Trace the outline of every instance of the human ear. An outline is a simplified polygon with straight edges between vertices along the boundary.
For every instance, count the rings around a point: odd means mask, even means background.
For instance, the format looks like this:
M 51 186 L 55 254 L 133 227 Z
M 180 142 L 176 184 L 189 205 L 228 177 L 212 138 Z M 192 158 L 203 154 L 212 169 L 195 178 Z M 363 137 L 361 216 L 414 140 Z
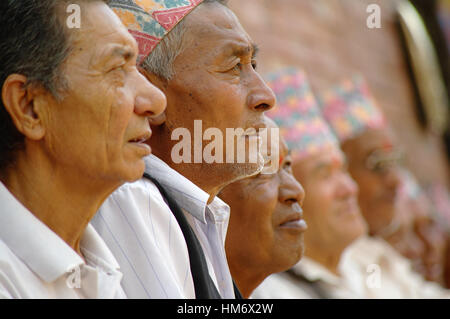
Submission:
M 44 90 L 35 86 L 28 86 L 26 77 L 19 74 L 12 74 L 7 77 L 2 88 L 1 95 L 4 107 L 11 117 L 14 124 L 18 131 L 31 140 L 39 140 L 43 138 L 45 131 L 40 114 L 36 101 L 36 97 L 40 94 L 42 94 Z

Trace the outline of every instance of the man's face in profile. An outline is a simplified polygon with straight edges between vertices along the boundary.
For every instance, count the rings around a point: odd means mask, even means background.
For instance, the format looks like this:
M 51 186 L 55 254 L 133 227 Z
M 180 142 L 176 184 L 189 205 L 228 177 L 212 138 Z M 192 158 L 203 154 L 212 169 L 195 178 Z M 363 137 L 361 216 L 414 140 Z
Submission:
M 380 231 L 391 223 L 395 213 L 397 197 L 400 184 L 400 167 L 399 162 L 401 158 L 401 152 L 395 147 L 393 137 L 391 132 L 385 129 L 372 129 L 359 136 L 351 140 L 345 142 L 342 147 L 348 158 L 349 162 L 349 170 L 352 176 L 358 184 L 360 190 L 359 197 L 359 201 L 362 212 L 367 221 L 372 234 Z
M 328 247 L 338 247 L 339 249 L 348 245 L 354 240 L 367 232 L 366 224 L 361 214 L 357 200 L 358 188 L 356 184 L 350 176 L 347 170 L 345 157 L 341 151 L 335 147 L 329 147 L 301 159 L 294 160 L 293 169 L 295 177 L 304 184 L 306 195 L 304 205 L 305 219 L 310 228 L 306 235 L 310 242 L 319 243 Z
M 139 73 L 136 67 L 137 46 L 135 41 L 111 9 L 101 1 L 81 3 L 82 24 L 80 29 L 67 29 L 72 46 L 72 51 L 62 67 L 69 88 L 63 95 L 61 101 L 50 98 L 50 104 L 44 117 L 47 131 L 45 138 L 49 155 L 71 170 L 81 172 L 92 177 L 108 180 L 131 181 L 140 177 L 144 169 L 143 157 L 150 154 L 150 147 L 142 142 L 152 135 L 148 122 L 148 116 L 161 113 L 165 107 L 165 97 Z
M 224 200 L 231 206 L 231 215 L 226 244 L 226 249 L 230 266 L 233 271 L 241 271 L 245 267 L 250 267 L 259 271 L 262 267 L 266 272 L 273 273 L 285 270 L 297 263 L 303 254 L 304 246 L 303 237 L 307 227 L 303 219 L 302 206 L 305 195 L 303 188 L 292 174 L 291 160 L 286 143 L 281 139 L 279 145 L 279 161 L 278 170 L 272 174 L 261 174 L 235 182 L 225 187 L 220 196 Z
M 203 4 L 185 18 L 185 40 L 187 44 L 184 50 L 176 59 L 174 65 L 175 77 L 167 83 L 167 87 L 163 89 L 168 97 L 168 107 L 166 111 L 166 126 L 171 131 L 180 127 L 187 128 L 193 133 L 194 120 L 202 120 L 203 131 L 209 128 L 218 128 L 225 138 L 227 128 L 240 128 L 244 129 L 265 127 L 263 112 L 271 108 L 275 102 L 275 96 L 255 70 L 256 64 L 256 47 L 235 16 L 227 7 L 214 3 L 212 4 Z M 229 175 L 233 176 L 237 179 L 253 174 L 261 167 L 261 163 L 239 163 L 225 164 L 226 149 L 224 153 L 224 159 L 221 164 L 207 164 L 211 177 Z M 240 136 L 236 139 L 244 139 L 247 144 L 251 138 L 247 136 Z

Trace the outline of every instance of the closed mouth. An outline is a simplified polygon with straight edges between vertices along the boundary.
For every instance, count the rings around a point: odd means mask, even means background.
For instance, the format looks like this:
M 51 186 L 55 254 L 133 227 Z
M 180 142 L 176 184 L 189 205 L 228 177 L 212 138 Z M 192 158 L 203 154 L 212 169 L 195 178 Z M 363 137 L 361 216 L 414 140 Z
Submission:
M 300 217 L 302 216 L 295 216 L 297 217 L 292 217 L 280 224 L 279 226 L 283 228 L 301 228 L 305 230 L 306 230 L 307 226 L 306 222 Z
M 292 205 L 292 209 L 293 209 L 295 213 L 294 213 L 289 216 L 281 223 L 280 223 L 279 227 L 283 228 L 298 229 L 304 232 L 307 228 L 307 224 L 303 218 L 303 212 L 301 206 L 297 203 L 296 203 Z
M 141 144 L 148 140 L 151 136 L 151 132 L 146 132 L 148 133 L 143 134 L 138 137 L 135 138 L 128 141 L 130 143 L 134 143 Z

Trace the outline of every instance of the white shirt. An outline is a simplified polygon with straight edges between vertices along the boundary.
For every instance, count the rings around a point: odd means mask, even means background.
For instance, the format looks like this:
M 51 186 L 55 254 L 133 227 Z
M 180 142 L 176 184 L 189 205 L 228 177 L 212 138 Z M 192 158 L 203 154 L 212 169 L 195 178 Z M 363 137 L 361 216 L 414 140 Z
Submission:
M 363 236 L 350 245 L 341 256 L 339 267 L 340 278 L 318 263 L 305 257 L 291 270 L 295 274 L 300 274 L 312 282 L 316 282 L 329 298 L 361 298 L 374 299 L 385 298 L 389 299 L 400 298 L 450 298 L 449 291 L 433 283 L 424 281 L 419 275 L 413 272 L 409 261 L 398 253 L 384 240 L 367 236 Z M 291 273 L 280 273 L 269 276 L 253 293 L 251 297 L 260 299 L 275 298 L 295 298 L 304 299 L 321 297 L 304 281 L 300 281 Z
M 195 294 L 189 261 L 189 257 L 185 239 L 176 219 L 154 184 L 149 180 L 144 178 L 136 182 L 123 185 L 109 197 L 94 218 L 92 223 L 114 254 L 124 275 L 122 285 L 128 297 L 133 298 L 195 298 Z M 177 202 L 197 236 L 203 248 L 210 275 L 223 298 L 234 298 L 233 285 L 226 258 L 224 246 L 229 217 L 229 206 L 216 197 L 211 204 L 207 205 L 209 195 L 154 155 L 145 158 L 147 172 L 158 181 Z
M 355 291 L 366 298 L 387 298 L 391 299 L 398 298 L 450 298 L 450 291 L 445 289 L 434 283 L 425 281 L 421 276 L 413 271 L 409 260 L 399 254 L 386 242 L 382 239 L 373 237 L 363 236 L 347 248 L 341 257 L 340 270 L 349 286 Z
M 252 294 L 252 298 L 259 299 L 303 299 L 328 298 L 338 298 L 342 299 L 357 298 L 363 297 L 358 295 L 347 286 L 345 280 L 332 273 L 322 265 L 309 258 L 304 256 L 296 265 L 291 268 L 289 272 L 285 272 L 274 274 L 266 278 L 262 284 L 256 288 Z M 321 295 L 319 292 L 317 289 L 321 289 Z
M 89 224 L 80 242 L 80 249 L 87 263 L 55 233 L 39 220 L 14 197 L 2 183 L 0 184 L 0 298 L 71 298 L 122 298 L 126 297 L 120 285 L 122 275 L 118 270 L 118 264 L 102 240 Z

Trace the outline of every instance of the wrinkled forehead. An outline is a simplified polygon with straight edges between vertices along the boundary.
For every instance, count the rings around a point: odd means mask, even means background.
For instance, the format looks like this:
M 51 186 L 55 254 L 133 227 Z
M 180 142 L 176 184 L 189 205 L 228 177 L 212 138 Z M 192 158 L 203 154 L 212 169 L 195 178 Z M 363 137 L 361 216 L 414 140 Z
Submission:
M 386 128 L 382 129 L 371 129 L 365 132 L 359 136 L 345 143 L 346 145 L 346 150 L 352 158 L 358 158 L 362 160 L 368 156 L 375 151 L 379 150 L 389 152 L 393 151 L 395 148 L 395 139 L 394 135 L 392 131 Z
M 224 49 L 228 51 L 231 54 L 234 49 L 232 44 L 246 46 L 250 50 L 252 49 L 251 44 L 251 39 L 240 23 L 237 17 L 229 8 L 217 3 L 213 3 L 209 4 L 202 4 L 189 15 L 185 19 L 185 25 L 187 29 L 195 39 L 200 39 L 204 42 L 211 41 L 215 43 L 223 43 Z
M 319 150 L 318 151 L 303 158 L 298 159 L 294 158 L 294 162 L 296 166 L 300 168 L 302 171 L 310 173 L 322 167 L 341 167 L 345 164 L 347 160 L 345 155 L 342 150 L 335 146 L 330 145 L 326 147 Z
M 315 163 L 318 164 L 325 165 L 329 165 L 335 167 L 339 167 L 343 165 L 346 161 L 346 157 L 344 153 L 337 147 L 333 146 L 327 146 L 329 147 L 323 149 L 318 152 L 315 158 Z
M 110 43 L 114 42 L 125 45 L 135 46 L 136 44 L 135 40 L 129 33 L 116 14 L 103 1 L 86 2 L 82 1 L 80 4 L 80 21 L 79 28 L 66 28 L 72 37 L 74 45 L 81 45 L 87 42 L 95 43 L 98 47 L 105 43 Z

